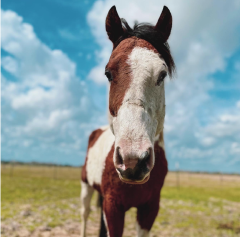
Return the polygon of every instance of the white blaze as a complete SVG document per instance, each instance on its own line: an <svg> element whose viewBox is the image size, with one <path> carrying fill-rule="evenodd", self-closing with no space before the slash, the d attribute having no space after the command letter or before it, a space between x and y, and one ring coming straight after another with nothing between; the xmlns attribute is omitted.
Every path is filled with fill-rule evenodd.
<svg viewBox="0 0 240 237"><path fill-rule="evenodd" d="M158 87L156 84L159 75L162 70L167 70L164 60L160 58L159 54L158 54L153 51L146 48L139 47L135 47L130 54L127 62L131 68L131 83L124 97L122 105L119 110L117 117L113 117L112 120L114 133L116 137L116 143L121 139L128 140L133 143L132 149L137 150L139 145L136 141L142 141L149 140L153 145L155 136L159 134L163 130L163 126L165 114L165 100L164 81Z"/></svg>

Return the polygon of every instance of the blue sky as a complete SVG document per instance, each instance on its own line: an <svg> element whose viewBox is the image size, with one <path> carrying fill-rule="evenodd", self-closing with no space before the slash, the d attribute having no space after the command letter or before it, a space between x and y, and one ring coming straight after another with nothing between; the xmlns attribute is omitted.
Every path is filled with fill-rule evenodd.
<svg viewBox="0 0 240 237"><path fill-rule="evenodd" d="M163 5L167 5L173 14L173 30L169 41L177 66L177 73L174 79L166 82L166 100L167 110L165 126L165 146L170 169L174 169L177 161L183 170L191 170L233 172L240 172L240 32L239 1L226 2L210 1L199 2L185 1L162 1L152 0L150 4L145 1L77 1L51 0L53 1L5 0L2 4L2 89L2 159L11 160L53 162L76 165L82 164L84 160L89 132L94 129L107 123L107 82L104 76L104 69L111 52L111 45L106 36L104 23L107 12L112 5L116 5L120 17L126 18L131 25L134 21L155 23L160 15Z"/></svg>

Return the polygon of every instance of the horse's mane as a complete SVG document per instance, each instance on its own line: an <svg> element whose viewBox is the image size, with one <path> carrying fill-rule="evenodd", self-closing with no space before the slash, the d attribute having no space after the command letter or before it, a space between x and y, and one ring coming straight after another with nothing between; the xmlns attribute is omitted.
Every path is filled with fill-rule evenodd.
<svg viewBox="0 0 240 237"><path fill-rule="evenodd" d="M124 33L115 43L114 47L117 47L118 44L125 39L135 36L136 37L145 40L151 44L159 53L166 63L168 67L169 74L170 78L175 70L175 64L173 58L171 54L169 45L167 42L163 43L163 41L161 33L155 30L153 25L152 25L148 23L139 23L135 22L133 29L130 27L125 19L121 18Z"/></svg>

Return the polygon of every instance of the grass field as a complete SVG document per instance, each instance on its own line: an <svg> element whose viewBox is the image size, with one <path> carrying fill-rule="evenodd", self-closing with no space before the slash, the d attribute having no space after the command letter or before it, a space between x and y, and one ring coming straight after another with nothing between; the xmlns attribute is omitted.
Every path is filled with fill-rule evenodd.
<svg viewBox="0 0 240 237"><path fill-rule="evenodd" d="M55 236L62 237L66 236L75 237L79 236L80 230L79 198L80 190L80 168L66 167L29 166L25 165L13 166L4 164L2 167L2 178L1 182L2 196L2 236L8 237L15 236L31 236L40 237ZM240 236L240 176L234 175L217 175L186 173L181 172L179 173L170 172L167 177L161 196L161 209L153 227L151 236L168 236L197 237L232 236L230 237ZM88 236L98 236L98 232L100 216L99 209L95 207L96 199L96 194L92 201L92 210L88 224ZM136 236L135 221L136 210L132 209L126 213L124 236Z"/></svg>

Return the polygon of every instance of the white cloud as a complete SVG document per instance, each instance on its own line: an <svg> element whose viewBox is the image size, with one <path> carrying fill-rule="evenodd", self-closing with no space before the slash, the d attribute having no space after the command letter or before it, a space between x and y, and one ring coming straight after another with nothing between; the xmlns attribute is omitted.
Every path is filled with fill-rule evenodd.
<svg viewBox="0 0 240 237"><path fill-rule="evenodd" d="M240 101L238 101L237 104L237 108L240 109Z"/></svg>
<svg viewBox="0 0 240 237"><path fill-rule="evenodd" d="M70 30L66 29L61 29L58 31L60 36L65 39L68 40L75 41L79 39L79 36L76 35L71 32Z"/></svg>
<svg viewBox="0 0 240 237"><path fill-rule="evenodd" d="M18 69L18 64L17 59L16 61L13 57L7 56L3 58L2 61L2 67L7 71L13 74L14 75L16 75L17 72L19 68Z"/></svg>
<svg viewBox="0 0 240 237"><path fill-rule="evenodd" d="M213 137L204 137L202 140L202 144L205 146L209 146L213 145L216 141Z"/></svg>
<svg viewBox="0 0 240 237"><path fill-rule="evenodd" d="M86 85L76 75L76 65L60 50L53 50L38 39L31 25L23 22L23 18L19 16L13 11L2 11L2 47L9 55L3 57L2 61L2 65L4 69L17 78L16 81L12 81L2 75L2 112L4 115L2 119L2 159L10 159L41 160L50 162L63 161L75 164L79 164L83 162L85 149L87 144L87 136L93 128L101 125L104 121L103 116L100 116L93 104L89 98ZM55 161L52 157L57 157Z"/></svg>
<svg viewBox="0 0 240 237"><path fill-rule="evenodd" d="M214 122L215 123L210 123L205 127L203 131L207 134L217 139L229 137L234 140L236 141L240 141L240 108L238 108L238 102L234 108L228 111L228 113L222 114L218 117L217 116Z"/></svg>
<svg viewBox="0 0 240 237"><path fill-rule="evenodd" d="M212 101L209 91L215 89L215 85L211 77L212 73L223 72L226 68L227 60L240 46L240 35L239 28L240 24L237 20L239 17L240 6L238 1L227 2L211 1L203 0L205 1L160 1L154 0L150 3L143 0L137 0L129 1L125 0L119 1L108 0L104 1L96 1L88 15L88 22L97 43L101 46L101 50L96 53L98 63L89 74L89 78L99 84L108 84L103 72L112 50L112 44L107 38L105 30L105 20L108 10L114 5L116 5L119 16L126 19L131 27L134 21L156 23L164 5L168 6L173 16L173 27L169 42L177 67L177 79L166 82L166 95L167 111L165 129L167 153L170 160L187 157L197 158L216 164L218 159L220 166L228 155L232 142L236 142L239 137L236 135L239 130L239 113L231 114L237 108L230 108L225 110L216 101ZM238 162L235 155L227 158ZM238 63L234 66L238 69Z"/></svg>
<svg viewBox="0 0 240 237"><path fill-rule="evenodd" d="M240 155L240 143L235 142L233 143L232 143L231 147L231 151L232 153ZM240 158L239 159L240 161Z"/></svg>

